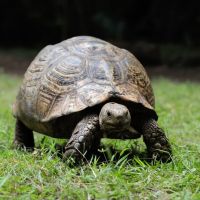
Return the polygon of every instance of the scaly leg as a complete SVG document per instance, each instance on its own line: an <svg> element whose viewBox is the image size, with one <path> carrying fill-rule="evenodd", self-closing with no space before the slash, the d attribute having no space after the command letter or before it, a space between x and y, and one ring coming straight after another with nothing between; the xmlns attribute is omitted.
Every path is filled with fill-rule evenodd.
<svg viewBox="0 0 200 200"><path fill-rule="evenodd" d="M34 148L34 139L32 130L31 130L27 127L19 120L17 118L16 122L15 131L14 146L17 148L23 149L23 148L31 150Z"/></svg>
<svg viewBox="0 0 200 200"><path fill-rule="evenodd" d="M69 157L73 157L76 160L83 157L84 153L85 153L92 150L93 149L97 149L100 143L101 135L99 129L99 119L98 115L94 114L92 114L85 117L78 123L73 132L71 137L68 142L65 148L65 152L63 158L65 159Z"/></svg>
<svg viewBox="0 0 200 200"><path fill-rule="evenodd" d="M154 119L148 119L150 120L146 120L142 127L143 139L147 147L147 150L151 157L155 160L160 160L164 162L172 160L171 159L170 154L172 153L171 150L170 144L163 130L160 128L159 127L157 123Z"/></svg>

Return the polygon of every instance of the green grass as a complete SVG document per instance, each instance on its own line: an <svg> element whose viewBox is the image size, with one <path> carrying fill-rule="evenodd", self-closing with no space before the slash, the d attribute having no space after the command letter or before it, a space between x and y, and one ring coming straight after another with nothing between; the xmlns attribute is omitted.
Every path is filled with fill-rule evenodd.
<svg viewBox="0 0 200 200"><path fill-rule="evenodd" d="M2 74L0 76L0 199L101 199L196 199L200 199L200 95L200 84L194 83L177 83L164 79L158 79L153 81L153 85L156 97L156 109L159 115L159 123L165 130L172 144L174 157L171 163L164 164L158 163L151 165L139 159L137 155L131 159L126 159L126 155L116 159L111 154L107 162L99 163L94 157L93 161L81 166L72 167L62 162L56 154L54 146L55 142L61 142L51 138L46 138L42 144L42 136L35 133L36 145L41 147L33 153L22 152L12 149L12 144L15 121L11 113L11 108L22 78L8 75ZM113 145L117 149L123 153L123 149L128 149L135 145L139 150L143 151L144 145L140 139L139 142L127 141L128 142L119 141L107 141L106 139L105 144ZM47 145L50 150L47 150Z"/></svg>

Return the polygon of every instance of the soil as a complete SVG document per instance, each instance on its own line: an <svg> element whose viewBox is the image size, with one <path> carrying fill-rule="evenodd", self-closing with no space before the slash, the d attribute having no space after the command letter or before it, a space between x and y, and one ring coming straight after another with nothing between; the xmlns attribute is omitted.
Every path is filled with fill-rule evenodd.
<svg viewBox="0 0 200 200"><path fill-rule="evenodd" d="M169 78L176 81L191 81L200 82L200 65L195 67L182 67L184 68L178 67L171 67L164 65L158 65L156 66L145 66L146 69L151 78L158 77L162 77ZM0 73L3 72L11 74L19 75L23 75L29 65L35 56L36 52L29 53L28 55L25 55L14 52L6 51L4 52L0 51Z"/></svg>
<svg viewBox="0 0 200 200"><path fill-rule="evenodd" d="M200 82L200 67L180 67L172 67L174 68L164 65L162 65L160 66L146 67L147 72L152 78L159 77L163 77L176 81L187 81L196 82Z"/></svg>

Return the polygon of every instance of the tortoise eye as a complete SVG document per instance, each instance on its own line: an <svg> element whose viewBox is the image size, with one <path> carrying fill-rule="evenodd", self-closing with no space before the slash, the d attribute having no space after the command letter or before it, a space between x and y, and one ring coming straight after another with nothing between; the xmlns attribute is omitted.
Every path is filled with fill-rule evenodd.
<svg viewBox="0 0 200 200"><path fill-rule="evenodd" d="M107 116L110 117L111 116L111 112L109 111L107 111Z"/></svg>

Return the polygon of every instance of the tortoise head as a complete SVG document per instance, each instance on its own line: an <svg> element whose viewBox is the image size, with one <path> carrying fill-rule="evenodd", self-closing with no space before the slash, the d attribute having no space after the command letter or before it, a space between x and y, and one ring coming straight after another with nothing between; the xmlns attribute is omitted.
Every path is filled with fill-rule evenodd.
<svg viewBox="0 0 200 200"><path fill-rule="evenodd" d="M129 111L127 107L121 104L120 104L113 102L108 102L110 103L106 103L102 108L99 115L99 121L101 130L105 133L120 133L128 131L130 132L132 128L130 125L131 123L131 116Z"/></svg>

